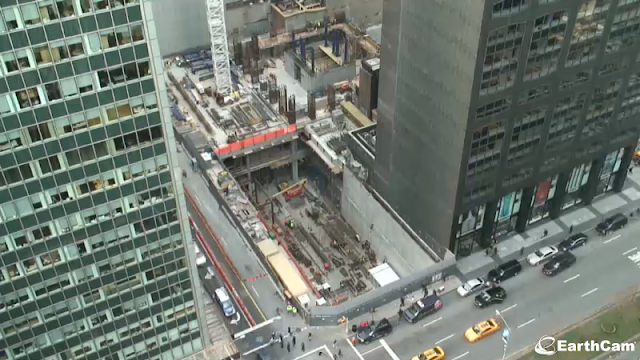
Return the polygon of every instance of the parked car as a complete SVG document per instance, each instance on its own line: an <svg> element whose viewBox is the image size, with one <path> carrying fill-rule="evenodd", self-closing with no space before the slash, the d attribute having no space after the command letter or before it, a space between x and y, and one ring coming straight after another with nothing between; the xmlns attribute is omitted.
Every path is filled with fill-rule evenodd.
<svg viewBox="0 0 640 360"><path fill-rule="evenodd" d="M513 259L504 263L489 271L487 275L487 280L493 283L499 283L517 275L522 271L522 265L515 259Z"/></svg>
<svg viewBox="0 0 640 360"><path fill-rule="evenodd" d="M585 245L588 240L588 236L582 233L577 233L560 242L558 245L559 249L564 252L572 250L576 248Z"/></svg>
<svg viewBox="0 0 640 360"><path fill-rule="evenodd" d="M569 252L563 252L555 255L544 265L542 271L545 275L550 276L554 276L575 264L576 262L576 256Z"/></svg>
<svg viewBox="0 0 640 360"><path fill-rule="evenodd" d="M536 266L544 262L554 255L560 250L555 246L545 246L527 256L527 260L530 265Z"/></svg>
<svg viewBox="0 0 640 360"><path fill-rule="evenodd" d="M194 245L195 247L196 261L196 265L199 266L205 266L207 261L206 257L200 250L198 246L199 245Z"/></svg>
<svg viewBox="0 0 640 360"><path fill-rule="evenodd" d="M406 320L411 323L415 323L421 319L425 317L434 313L442 308L443 304L441 299L435 294L431 294L424 298L415 302L408 308L404 310L403 315Z"/></svg>
<svg viewBox="0 0 640 360"><path fill-rule="evenodd" d="M501 303L505 300L507 296L506 291L501 287L497 286L486 290L476 296L474 300L474 304L479 308L484 308L493 304L497 304Z"/></svg>
<svg viewBox="0 0 640 360"><path fill-rule="evenodd" d="M387 335L392 332L392 326L388 319L384 318L379 321L374 323L371 323L366 326L359 328L356 336L359 343L366 344L383 337Z"/></svg>
<svg viewBox="0 0 640 360"><path fill-rule="evenodd" d="M624 214L618 213L604 220L596 226L596 231L602 235L606 235L612 232L620 229L624 227L628 222L628 218Z"/></svg>
<svg viewBox="0 0 640 360"><path fill-rule="evenodd" d="M470 280L458 287L457 291L460 296L465 297L482 289L485 287L485 280L481 278L476 278Z"/></svg>

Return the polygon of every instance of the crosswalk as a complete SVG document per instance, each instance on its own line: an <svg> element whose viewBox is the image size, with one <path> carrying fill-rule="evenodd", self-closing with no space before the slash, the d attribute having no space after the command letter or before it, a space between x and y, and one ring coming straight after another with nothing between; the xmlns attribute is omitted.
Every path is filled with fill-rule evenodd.
<svg viewBox="0 0 640 360"><path fill-rule="evenodd" d="M640 251L638 251L634 253L627 256L629 260L630 260L633 262L640 268Z"/></svg>

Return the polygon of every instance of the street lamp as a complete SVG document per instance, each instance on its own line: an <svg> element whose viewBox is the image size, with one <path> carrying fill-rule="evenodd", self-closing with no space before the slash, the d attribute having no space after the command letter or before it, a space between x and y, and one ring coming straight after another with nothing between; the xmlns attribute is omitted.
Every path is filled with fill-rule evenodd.
<svg viewBox="0 0 640 360"><path fill-rule="evenodd" d="M496 309L495 311L496 315L500 317L505 326L505 327L502 332L502 339L504 343L504 346L502 360L505 360L507 351L507 347L509 339L511 334L511 330L508 324L503 316L500 311Z"/></svg>

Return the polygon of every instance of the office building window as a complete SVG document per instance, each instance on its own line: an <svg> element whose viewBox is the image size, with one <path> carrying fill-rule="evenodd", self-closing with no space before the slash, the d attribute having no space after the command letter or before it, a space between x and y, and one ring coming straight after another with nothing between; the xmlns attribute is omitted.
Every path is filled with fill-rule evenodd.
<svg viewBox="0 0 640 360"><path fill-rule="evenodd" d="M531 110L525 113L522 118L514 122L512 134L509 146L509 151L507 163L510 166L515 165L526 158L529 154L533 153L539 143L544 125L546 108L540 107Z"/></svg>
<svg viewBox="0 0 640 360"><path fill-rule="evenodd" d="M564 79L560 83L560 89L563 90L571 88L575 86L583 84L588 82L591 78L591 70L586 70L573 75L571 75Z"/></svg>
<svg viewBox="0 0 640 360"><path fill-rule="evenodd" d="M520 12L524 10L528 7L529 0L498 0L494 2L492 13L493 18L507 16Z"/></svg>
<svg viewBox="0 0 640 360"><path fill-rule="evenodd" d="M487 39L486 53L484 58L482 79L480 87L480 94L494 93L503 90L512 86L517 72L519 55L524 35L525 23L521 23L499 28L491 31Z"/></svg>
<svg viewBox="0 0 640 360"><path fill-rule="evenodd" d="M527 63L524 78L526 80L531 80L551 74L557 69L558 61L565 37L565 33L567 25L568 17L567 11L559 11L540 17L535 20L532 38L527 56Z"/></svg>
<svg viewBox="0 0 640 360"><path fill-rule="evenodd" d="M640 29L639 25L640 21L640 8L630 8L620 7L613 21L606 47L606 53L614 53L628 48L634 45L637 41L638 36L640 36Z"/></svg>
<svg viewBox="0 0 640 360"><path fill-rule="evenodd" d="M511 106L511 98L507 97L493 101L487 104L480 106L476 111L476 119L478 120L498 114L508 110Z"/></svg>
<svg viewBox="0 0 640 360"><path fill-rule="evenodd" d="M554 108L547 139L546 148L548 150L570 143L570 140L574 138L576 134L577 127L580 121L580 115L585 104L586 98L586 93L578 93L564 98L558 101Z"/></svg>
<svg viewBox="0 0 640 360"><path fill-rule="evenodd" d="M571 66L587 62L595 58L597 54L602 36L607 14L609 0L586 0L579 10L578 17L574 26L571 43L566 62L566 66Z"/></svg>
<svg viewBox="0 0 640 360"><path fill-rule="evenodd" d="M627 86L624 95L619 114L618 119L622 119L630 117L639 113L640 111L640 73L633 73L629 78ZM2 148L1 139L0 141L0 149Z"/></svg>
<svg viewBox="0 0 640 360"><path fill-rule="evenodd" d="M618 80L611 81L606 85L594 89L593 95L589 103L585 120L582 132L583 136L592 136L600 133L609 128L613 116L613 112L617 98L619 94L622 83L622 80L618 79Z"/></svg>
<svg viewBox="0 0 640 360"><path fill-rule="evenodd" d="M20 131L8 131L10 132L0 133L0 153L11 151L19 148L23 146L22 136Z"/></svg>
<svg viewBox="0 0 640 360"><path fill-rule="evenodd" d="M518 103L521 105L529 103L545 97L550 94L551 90L550 86L547 84L531 89L527 91L523 91L519 98Z"/></svg>
<svg viewBox="0 0 640 360"><path fill-rule="evenodd" d="M470 151L467 168L467 177L475 176L487 172L496 170L499 163L501 149L505 131L502 122L495 122L474 131Z"/></svg>

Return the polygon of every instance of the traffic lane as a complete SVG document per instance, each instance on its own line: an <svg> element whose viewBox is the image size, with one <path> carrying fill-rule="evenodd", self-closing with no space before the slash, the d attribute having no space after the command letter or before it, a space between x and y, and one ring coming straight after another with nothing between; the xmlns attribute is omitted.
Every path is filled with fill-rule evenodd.
<svg viewBox="0 0 640 360"><path fill-rule="evenodd" d="M220 314L230 326L231 330L235 333L245 330L251 327L248 321L242 312L234 296L230 296L231 300L236 311L236 315L229 317L225 316L222 309L216 300L215 289L222 287L224 287L230 295L232 292L224 286L224 285L218 274L214 277L209 279L207 273L207 267L212 267L216 273L215 267L208 258L204 266L198 268L198 274L201 282L206 292L213 302L213 306L215 306L220 310Z"/></svg>
<svg viewBox="0 0 640 360"><path fill-rule="evenodd" d="M275 313L275 307L283 307L283 300L277 295L275 286L272 279L265 277L250 283L247 282L266 273L257 257L246 243L242 235L228 217L233 215L226 213L209 192L210 191L202 177L195 175L182 181L198 207L217 236L229 257L234 264L239 275L242 279L245 292L253 292L254 306L263 313L253 319L259 323L272 316L262 316L266 314Z"/></svg>
<svg viewBox="0 0 640 360"><path fill-rule="evenodd" d="M471 298L443 299L445 305L441 311L412 326L400 326L387 338L387 342L393 346L402 345L403 355L410 356L421 347L406 347L411 342L424 343L424 346L431 347L440 340L447 339L441 346L450 346L463 352L471 350L462 338L464 330L472 325L491 317L496 317L495 310L508 310L503 314L513 331L522 330L517 337L519 342L512 343L510 347L515 351L537 341L536 335L525 335L533 329L539 329L542 335L554 333L596 311L611 301L613 295L620 291L625 292L629 286L637 285L637 265L622 256L621 251L630 245L623 240L628 239L628 234L623 234L620 238L601 247L594 246L590 249L586 246L574 251L578 260L573 267L552 278L548 278L541 273L541 268L525 265L522 273L502 284L508 293L507 301L500 306L494 306L487 309L474 309ZM601 255L596 266L588 260L589 252L593 252L595 247ZM582 296L600 285L599 289L583 298ZM564 282L577 274L582 274L577 279ZM474 346L481 351L484 345ZM520 329L516 328L532 320ZM490 339L486 339L486 344L490 344ZM460 339L457 345L454 339ZM550 298L557 301L550 302Z"/></svg>
<svg viewBox="0 0 640 360"><path fill-rule="evenodd" d="M231 266L227 261L226 258L211 235L207 230L206 226L191 202L187 200L187 209L203 238L207 243L221 266L223 271L242 300L247 310L254 321L259 322L262 320L261 314L261 310L257 308L255 301L251 296L247 289L243 286L242 281L235 274ZM234 297L231 291L230 296ZM240 306L237 310L241 311Z"/></svg>

